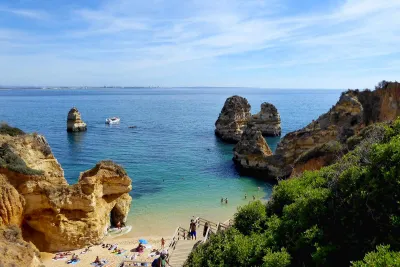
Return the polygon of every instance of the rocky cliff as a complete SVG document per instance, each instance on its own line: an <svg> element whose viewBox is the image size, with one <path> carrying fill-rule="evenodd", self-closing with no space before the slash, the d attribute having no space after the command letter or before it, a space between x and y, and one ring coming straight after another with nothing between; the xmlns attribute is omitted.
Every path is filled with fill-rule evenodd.
<svg viewBox="0 0 400 267"><path fill-rule="evenodd" d="M235 145L234 150L234 155L233 160L239 169L241 173L252 176L258 177L262 177L266 173L275 174L277 170L270 168L271 164L268 159L274 160L276 159L271 157L272 153L261 132L256 125L249 123L242 136L240 141Z"/></svg>
<svg viewBox="0 0 400 267"><path fill-rule="evenodd" d="M248 123L251 123L252 127L258 128L264 136L280 136L281 134L280 116L275 106L266 102L261 105L261 111L258 113L252 116L250 112L251 107L246 98L238 96L232 96L227 99L215 124L216 128L214 133L224 141L232 143L236 143L240 140L243 133L246 128Z"/></svg>
<svg viewBox="0 0 400 267"><path fill-rule="evenodd" d="M297 173L311 169L318 169L333 162L337 158L338 146L346 144L346 141L351 137L359 134L366 126L377 122L394 120L400 113L400 84L396 82L392 83L385 82L380 84L374 91L369 91L349 90L343 93L338 102L329 111L318 118L302 129L287 134L279 143L274 155L263 157L263 160L259 160L258 166L264 166L262 176L267 179L275 179L278 177L288 177L292 174L293 170ZM259 172L259 168L251 166L250 170L255 170ZM233 159L238 165L236 153ZM242 169L242 164L238 166ZM259 144L261 149L263 145Z"/></svg>
<svg viewBox="0 0 400 267"><path fill-rule="evenodd" d="M42 251L59 251L75 249L100 242L105 234L110 222L125 221L130 207L131 199L128 193L131 189L131 180L123 168L111 161L101 161L91 170L81 173L78 183L69 186L63 175L63 170L53 155L48 144L43 136L23 134L16 136L1 134L0 139L0 226L18 225L21 229L24 239L31 242Z"/></svg>
<svg viewBox="0 0 400 267"><path fill-rule="evenodd" d="M87 124L82 121L81 116L77 108L73 107L69 112L67 118L67 131L70 132L75 132L86 131L87 129Z"/></svg>
<svg viewBox="0 0 400 267"><path fill-rule="evenodd" d="M227 142L235 143L239 141L243 132L246 127L247 123L251 117L250 111L251 107L246 98L238 96L232 96L227 99L215 124L215 134L223 140Z"/></svg>
<svg viewBox="0 0 400 267"><path fill-rule="evenodd" d="M265 102L261 104L261 109L259 113L252 115L250 121L254 126L260 130L263 136L280 136L281 134L281 120L278 111L274 105L266 102Z"/></svg>
<svg viewBox="0 0 400 267"><path fill-rule="evenodd" d="M12 226L10 227L0 227L0 266L9 267L25 266L28 267L36 267L43 266L41 261L39 252L36 247L32 244L23 240L20 229L16 226Z"/></svg>

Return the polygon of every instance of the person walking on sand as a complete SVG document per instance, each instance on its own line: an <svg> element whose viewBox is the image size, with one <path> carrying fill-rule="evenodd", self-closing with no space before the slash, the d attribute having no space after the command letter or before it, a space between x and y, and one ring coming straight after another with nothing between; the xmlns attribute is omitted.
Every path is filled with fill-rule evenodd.
<svg viewBox="0 0 400 267"><path fill-rule="evenodd" d="M163 237L162 236L161 243L161 248L164 249L165 245L165 241Z"/></svg>
<svg viewBox="0 0 400 267"><path fill-rule="evenodd" d="M189 227L191 239L193 240L193 236L195 240L197 239L196 234L196 224L193 219L192 219Z"/></svg>

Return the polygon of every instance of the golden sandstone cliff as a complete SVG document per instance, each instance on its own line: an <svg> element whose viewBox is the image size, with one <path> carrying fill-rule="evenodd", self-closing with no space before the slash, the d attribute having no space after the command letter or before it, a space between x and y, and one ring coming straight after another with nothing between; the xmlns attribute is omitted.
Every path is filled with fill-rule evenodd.
<svg viewBox="0 0 400 267"><path fill-rule="evenodd" d="M87 126L85 122L81 119L81 115L77 108L75 107L73 107L69 112L67 118L67 131L70 132L76 132L85 131L87 130Z"/></svg>
<svg viewBox="0 0 400 267"><path fill-rule="evenodd" d="M110 223L124 222L130 209L131 199L129 193L132 187L130 178L122 167L110 161L101 161L92 169L81 173L79 180L75 185L69 185L64 177L62 168L53 155L48 144L43 136L32 134L16 133L12 130L3 132L0 128L0 228L5 231L14 225L22 231L24 241L31 242L41 251L62 251L75 249L100 242L104 236Z"/></svg>
<svg viewBox="0 0 400 267"><path fill-rule="evenodd" d="M400 115L400 84L396 82L387 82L383 81L378 85L374 91L369 91L349 90L343 93L338 102L329 111L318 118L302 129L289 133L280 141L274 155L266 155L260 152L256 153L248 153L247 145L257 143L261 147L257 151L262 151L265 145L261 142L249 141L254 135L244 135L241 140L234 149L234 155L233 159L239 170L243 173L248 175L257 176L264 179L275 179L286 178L292 175L298 174L306 170L315 170L330 164L338 159L340 151L346 147L349 138L356 136L367 126L377 122L384 122L393 120ZM253 147L252 151L256 151Z"/></svg>

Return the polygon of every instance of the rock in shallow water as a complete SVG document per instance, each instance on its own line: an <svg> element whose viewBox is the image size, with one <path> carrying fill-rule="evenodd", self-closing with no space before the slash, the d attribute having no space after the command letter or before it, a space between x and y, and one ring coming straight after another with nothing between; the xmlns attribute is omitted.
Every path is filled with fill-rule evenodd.
<svg viewBox="0 0 400 267"><path fill-rule="evenodd" d="M70 132L76 132L85 131L87 130L87 126L85 122L82 121L81 116L77 108L73 107L69 112L68 114L67 121L67 131Z"/></svg>
<svg viewBox="0 0 400 267"><path fill-rule="evenodd" d="M226 100L224 105L215 124L215 134L223 140L227 142L236 143L239 141L245 128L246 128L247 123L251 117L250 111L251 107L246 98L245 98L236 95L231 97Z"/></svg>
<svg viewBox="0 0 400 267"><path fill-rule="evenodd" d="M281 120L278 111L274 105L266 102L265 102L261 104L261 111L258 113L253 115L251 118L250 122L257 128L261 131L262 135L267 136L280 136L281 134Z"/></svg>

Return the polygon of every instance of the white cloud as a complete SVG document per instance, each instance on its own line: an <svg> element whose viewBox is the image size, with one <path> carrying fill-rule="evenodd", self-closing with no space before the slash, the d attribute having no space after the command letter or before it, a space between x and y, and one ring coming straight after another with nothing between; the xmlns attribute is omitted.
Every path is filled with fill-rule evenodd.
<svg viewBox="0 0 400 267"><path fill-rule="evenodd" d="M166 77L165 73L182 71L182 66L200 63L205 65L197 69L219 72L226 69L240 76L240 71L273 70L278 69L290 76L287 72L292 68L306 66L319 72L322 66L340 66L340 71L351 73L357 68L373 71L368 61L381 60L383 56L398 56L400 52L400 4L400 0L350 0L337 2L336 6L307 13L304 11L288 12L282 1L272 0L261 1L220 0L165 1L155 0L143 1L117 0L95 8L81 8L70 12L71 18L60 31L48 35L30 36L27 41L7 29L0 29L0 51L10 51L18 55L26 46L32 53L31 62L46 60L56 68L65 68L79 63L81 69L90 68L91 72L105 74L111 66L121 78L121 83L130 83L129 76L121 74L143 70L154 71L154 80L158 77ZM17 15L33 18L40 18L39 13L27 10L18 10ZM198 73L194 85L209 75L205 73ZM352 69L346 69L350 64Z"/></svg>
<svg viewBox="0 0 400 267"><path fill-rule="evenodd" d="M11 14L27 18L31 19L40 20L44 20L49 18L49 14L43 11L38 10L22 9L16 9L4 7L0 6L0 13L3 12L11 13Z"/></svg>

